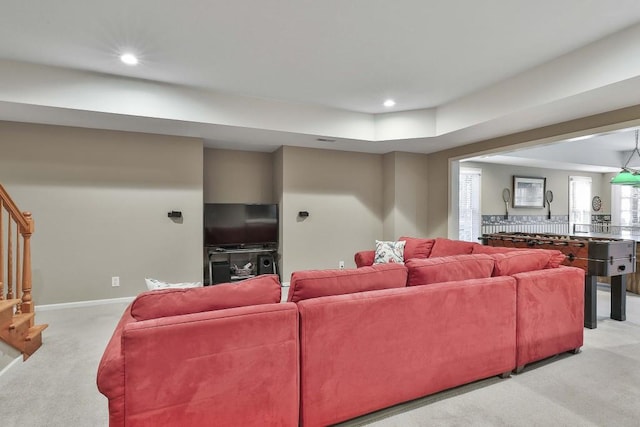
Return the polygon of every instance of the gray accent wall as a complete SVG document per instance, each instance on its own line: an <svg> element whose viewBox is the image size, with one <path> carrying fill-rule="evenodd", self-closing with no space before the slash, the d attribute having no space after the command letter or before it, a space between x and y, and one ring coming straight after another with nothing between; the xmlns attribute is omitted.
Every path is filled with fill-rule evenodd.
<svg viewBox="0 0 640 427"><path fill-rule="evenodd" d="M151 277L168 281L201 281L203 173L203 143L200 139L67 127L0 122L0 180L21 210L32 212L35 223L35 232L32 238L33 296L36 305L115 298L136 295L146 289L144 278ZM171 220L166 214L174 209L183 213L182 220ZM120 287L112 287L111 279L114 275L120 277Z"/></svg>

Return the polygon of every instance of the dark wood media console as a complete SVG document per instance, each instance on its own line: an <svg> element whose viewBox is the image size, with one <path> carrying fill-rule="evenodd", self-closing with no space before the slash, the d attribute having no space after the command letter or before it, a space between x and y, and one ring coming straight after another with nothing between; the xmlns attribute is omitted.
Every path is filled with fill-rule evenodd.
<svg viewBox="0 0 640 427"><path fill-rule="evenodd" d="M205 286L220 283L233 282L243 280L263 274L278 274L277 261L277 248L271 247L228 248L214 247L205 247L204 260L205 258L204 273L204 282ZM245 270L242 267L248 263L252 264L251 269Z"/></svg>

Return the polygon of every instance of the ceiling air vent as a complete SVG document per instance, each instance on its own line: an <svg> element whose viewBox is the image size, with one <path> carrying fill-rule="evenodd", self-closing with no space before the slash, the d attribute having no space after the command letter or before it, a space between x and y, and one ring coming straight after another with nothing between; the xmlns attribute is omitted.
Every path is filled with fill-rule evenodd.
<svg viewBox="0 0 640 427"><path fill-rule="evenodd" d="M330 142L332 143L337 141L335 139L325 138L317 138L317 141L322 142Z"/></svg>

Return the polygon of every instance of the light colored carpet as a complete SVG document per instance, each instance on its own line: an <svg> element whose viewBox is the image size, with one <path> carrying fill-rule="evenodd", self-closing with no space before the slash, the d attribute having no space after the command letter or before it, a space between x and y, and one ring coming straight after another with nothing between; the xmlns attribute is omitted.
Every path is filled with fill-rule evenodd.
<svg viewBox="0 0 640 427"><path fill-rule="evenodd" d="M36 313L37 323L48 323L49 327L44 332L43 346L25 362L16 364L0 378L0 423L3 427L86 426L108 426L107 399L98 392L96 385L96 374L99 361L118 320L127 305L126 303L113 304L48 311L40 311Z"/></svg>
<svg viewBox="0 0 640 427"><path fill-rule="evenodd" d="M627 321L620 322L609 319L609 293L605 287L598 290L598 329L585 329L585 346L579 355L563 355L526 367L524 372L508 379L492 378L433 395L345 422L342 426L493 426L634 426L640 425L640 303L640 297L631 294L627 298ZM18 363L0 377L0 423L3 427L46 426L108 426L107 400L97 390L95 383L97 364L126 303L108 305L38 312L37 321L51 324L44 334L44 346L25 363Z"/></svg>

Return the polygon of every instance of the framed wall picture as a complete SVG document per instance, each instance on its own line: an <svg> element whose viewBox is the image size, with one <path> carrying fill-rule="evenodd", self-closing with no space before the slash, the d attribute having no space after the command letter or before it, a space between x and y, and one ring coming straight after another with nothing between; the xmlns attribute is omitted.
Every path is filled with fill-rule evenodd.
<svg viewBox="0 0 640 427"><path fill-rule="evenodd" d="M546 178L532 177L513 176L513 208L545 208L545 202Z"/></svg>

